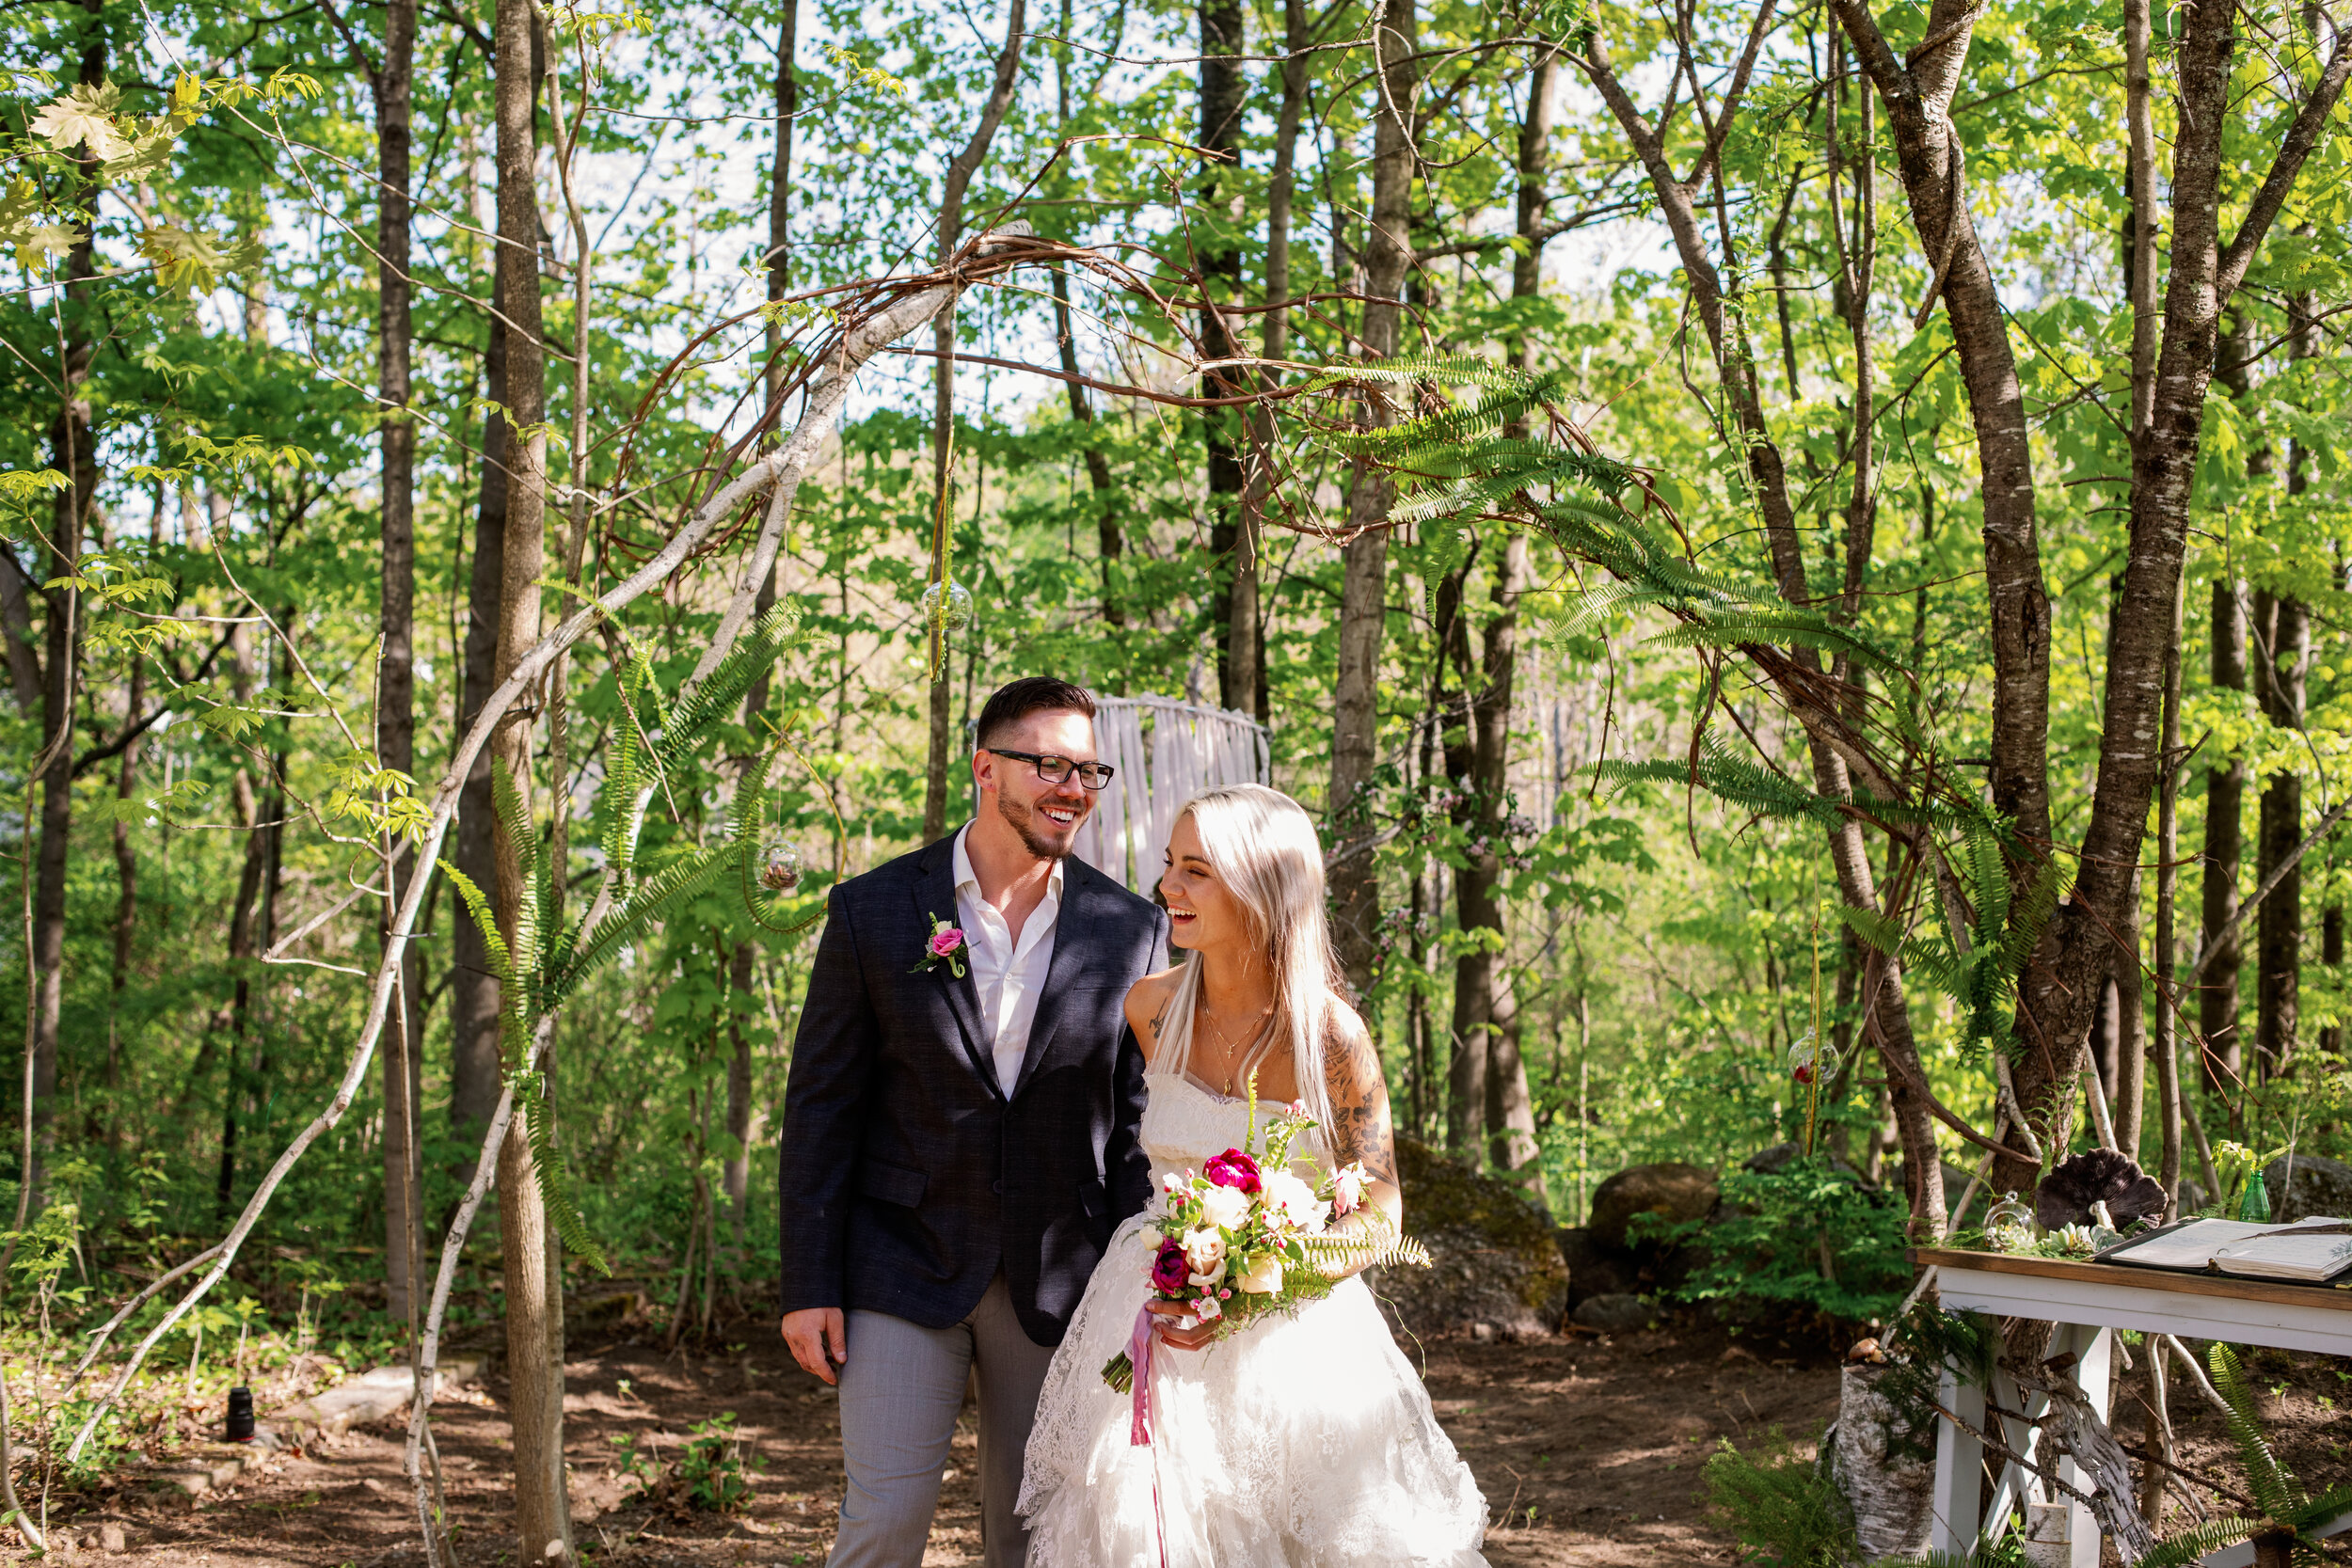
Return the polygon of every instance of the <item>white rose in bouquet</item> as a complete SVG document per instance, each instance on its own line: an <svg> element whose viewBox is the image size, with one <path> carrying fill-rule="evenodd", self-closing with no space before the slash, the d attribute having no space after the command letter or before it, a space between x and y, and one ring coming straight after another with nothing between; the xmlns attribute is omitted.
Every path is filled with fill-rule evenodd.
<svg viewBox="0 0 2352 1568"><path fill-rule="evenodd" d="M1204 1227L1185 1232L1180 1242L1192 1273L1190 1283L1196 1286L1215 1286L1223 1279L1227 1261L1227 1248L1224 1237L1217 1228Z"/></svg>
<svg viewBox="0 0 2352 1568"><path fill-rule="evenodd" d="M1210 1186L1199 1196L1202 1224L1221 1229L1234 1229L1246 1219L1249 1207L1248 1196L1235 1188L1225 1186Z"/></svg>
<svg viewBox="0 0 2352 1568"><path fill-rule="evenodd" d="M1311 1233L1322 1231L1327 1218L1326 1206L1305 1180L1287 1171L1268 1173L1263 1180L1263 1196L1269 1206L1281 1212L1293 1225Z"/></svg>

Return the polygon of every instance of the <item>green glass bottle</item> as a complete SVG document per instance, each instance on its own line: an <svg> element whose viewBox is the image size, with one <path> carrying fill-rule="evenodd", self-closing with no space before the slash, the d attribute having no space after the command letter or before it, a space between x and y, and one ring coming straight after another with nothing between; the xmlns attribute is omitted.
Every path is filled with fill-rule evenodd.
<svg viewBox="0 0 2352 1568"><path fill-rule="evenodd" d="M2263 1173L2259 1167L2249 1173L2240 1207L2240 1219L2247 1222L2265 1223L2270 1220L2272 1212Z"/></svg>

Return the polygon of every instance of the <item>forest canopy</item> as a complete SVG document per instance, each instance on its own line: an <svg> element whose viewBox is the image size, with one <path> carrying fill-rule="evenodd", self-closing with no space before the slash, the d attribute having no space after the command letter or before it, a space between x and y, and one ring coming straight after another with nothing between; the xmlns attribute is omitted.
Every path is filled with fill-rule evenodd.
<svg viewBox="0 0 2352 1568"><path fill-rule="evenodd" d="M283 11L84 0L2 8L0 577L8 850L20 891L0 990L27 1023L7 1099L17 1229L68 1205L100 1302L232 1238L173 1289L246 1290L295 1257L389 1343L416 1334L468 1192L479 1310L539 1325L551 1290L617 1259L658 1274L681 1318L762 1298L776 1247L766 1160L825 889L958 825L969 807L968 725L993 687L1027 673L1234 711L1264 728L1272 779L1322 820L1342 961L1388 1068L1402 1129L1579 1223L1601 1177L1645 1160L1724 1166L1798 1139L1897 1194L1915 1240L1945 1235L1969 1176L2012 1191L2065 1148L2106 1142L2214 1194L2217 1144L2341 1152L2348 595L2346 9L2336 4L1499 4L1388 0L580 7L326 0Z"/></svg>

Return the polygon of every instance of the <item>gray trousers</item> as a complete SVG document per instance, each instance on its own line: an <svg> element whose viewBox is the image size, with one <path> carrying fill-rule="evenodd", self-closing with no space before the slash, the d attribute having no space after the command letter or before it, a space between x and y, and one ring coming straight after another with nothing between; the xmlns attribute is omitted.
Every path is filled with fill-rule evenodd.
<svg viewBox="0 0 2352 1568"><path fill-rule="evenodd" d="M1053 1350L1031 1341L1018 1320L1000 1272L970 1315L951 1328L931 1330L883 1313L853 1309L846 1315L847 1360L839 1371L839 1411L847 1480L837 1536L826 1568L920 1568L969 1374L977 1372L983 1545L987 1568L1023 1568L1028 1535L1015 1511L1027 1443Z"/></svg>

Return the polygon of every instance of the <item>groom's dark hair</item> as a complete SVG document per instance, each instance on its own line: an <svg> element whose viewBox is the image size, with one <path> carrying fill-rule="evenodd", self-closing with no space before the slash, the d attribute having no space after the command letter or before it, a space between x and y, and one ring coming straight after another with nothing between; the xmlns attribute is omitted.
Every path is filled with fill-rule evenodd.
<svg viewBox="0 0 2352 1568"><path fill-rule="evenodd" d="M1008 731L1031 714L1053 711L1080 712L1091 720L1098 712L1093 695L1081 686L1052 676L1028 676L1012 681L993 693L983 706L976 729L975 747L985 750L1005 737Z"/></svg>

